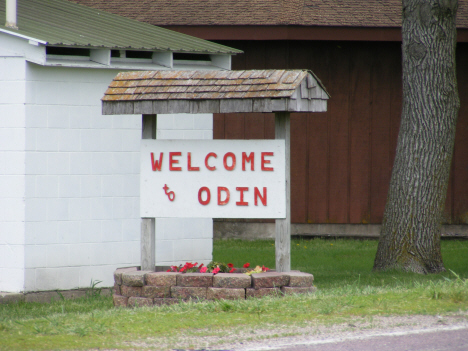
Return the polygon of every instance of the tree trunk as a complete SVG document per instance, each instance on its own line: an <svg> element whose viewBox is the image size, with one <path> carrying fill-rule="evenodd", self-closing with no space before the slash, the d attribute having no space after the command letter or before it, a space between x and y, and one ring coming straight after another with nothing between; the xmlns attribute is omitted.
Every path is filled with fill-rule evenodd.
<svg viewBox="0 0 468 351"><path fill-rule="evenodd" d="M402 24L403 46L403 102L401 122L396 153L378 248L374 264L374 270L396 269L421 273L437 273L445 270L442 260L440 246L440 231L448 185L459 105L455 63L457 0L403 0Z"/></svg>

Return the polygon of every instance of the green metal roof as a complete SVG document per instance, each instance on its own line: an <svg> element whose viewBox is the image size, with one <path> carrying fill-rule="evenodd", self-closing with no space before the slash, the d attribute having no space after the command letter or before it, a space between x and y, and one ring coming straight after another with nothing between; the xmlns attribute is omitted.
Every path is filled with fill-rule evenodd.
<svg viewBox="0 0 468 351"><path fill-rule="evenodd" d="M17 0L18 4L17 13L17 22L18 30L5 27L5 0L0 6L0 31L41 41L50 46L60 46L88 48L102 48L136 50L152 50L214 54L232 54L241 53L242 51L231 48L187 35L98 10L64 0Z"/></svg>

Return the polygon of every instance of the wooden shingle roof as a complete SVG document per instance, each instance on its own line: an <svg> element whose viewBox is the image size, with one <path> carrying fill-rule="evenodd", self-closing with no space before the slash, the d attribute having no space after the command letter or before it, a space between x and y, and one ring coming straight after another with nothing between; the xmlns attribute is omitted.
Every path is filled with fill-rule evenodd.
<svg viewBox="0 0 468 351"><path fill-rule="evenodd" d="M116 114L199 113L249 112L296 111L311 112L326 111L326 102L329 96L322 84L310 70L243 70L241 71L160 71L126 72L119 73L111 83L102 99L104 114Z"/></svg>

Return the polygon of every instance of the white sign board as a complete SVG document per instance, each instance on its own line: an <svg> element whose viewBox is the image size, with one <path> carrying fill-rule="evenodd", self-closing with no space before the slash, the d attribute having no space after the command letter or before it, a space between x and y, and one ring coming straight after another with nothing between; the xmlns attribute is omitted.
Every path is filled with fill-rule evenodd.
<svg viewBox="0 0 468 351"><path fill-rule="evenodd" d="M140 209L142 218L173 217L214 218L286 218L285 179L285 140L163 140L143 139L141 146L141 176Z"/></svg>

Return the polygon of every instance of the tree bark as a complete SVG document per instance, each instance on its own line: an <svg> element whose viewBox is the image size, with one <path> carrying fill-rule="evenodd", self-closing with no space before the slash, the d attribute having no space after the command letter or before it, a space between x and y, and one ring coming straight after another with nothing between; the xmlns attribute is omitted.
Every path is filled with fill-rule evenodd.
<svg viewBox="0 0 468 351"><path fill-rule="evenodd" d="M440 250L440 231L448 185L459 105L455 61L457 0L403 0L402 24L403 82L403 102L401 122L396 153L378 247L373 270L384 270L395 269L423 273L434 273L445 271Z"/></svg>

